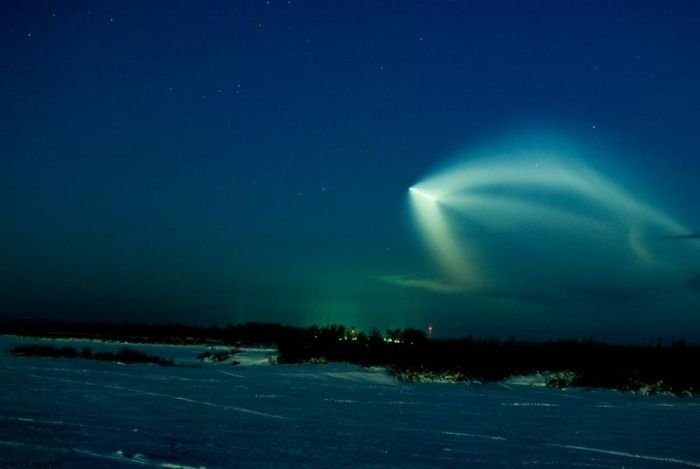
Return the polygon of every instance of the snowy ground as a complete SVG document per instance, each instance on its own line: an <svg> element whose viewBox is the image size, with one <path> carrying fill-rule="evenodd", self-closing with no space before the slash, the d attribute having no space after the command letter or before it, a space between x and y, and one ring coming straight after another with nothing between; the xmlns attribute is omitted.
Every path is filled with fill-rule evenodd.
<svg viewBox="0 0 700 469"><path fill-rule="evenodd" d="M29 467L28 463L40 463L50 467L112 467L132 464L159 467L306 466L387 466L514 467L700 467L700 400L664 396L646 397L612 391L556 390L514 383L485 385L399 383L380 370L366 370L349 365L234 366L208 363L200 367L160 367L153 365L123 365L76 359L16 358L3 352L18 343L37 343L35 339L0 337L0 454L0 467ZM207 349L202 346L141 345L132 347L188 364L196 364L196 354ZM114 349L122 345L77 341L46 341L55 345L90 346L95 350ZM250 364L266 363L270 351L246 351L241 361Z"/></svg>

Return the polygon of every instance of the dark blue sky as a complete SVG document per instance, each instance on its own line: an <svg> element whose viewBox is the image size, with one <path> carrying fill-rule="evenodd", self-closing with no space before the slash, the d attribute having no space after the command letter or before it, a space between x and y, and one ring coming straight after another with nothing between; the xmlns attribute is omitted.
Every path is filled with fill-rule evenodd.
<svg viewBox="0 0 700 469"><path fill-rule="evenodd" d="M593 245L595 263L568 265L582 274L560 283L551 281L562 253L578 249L561 233L551 253L520 239L516 263L497 242L480 249L481 264L492 266L498 281L481 288L432 288L447 277L413 223L407 189L455 159L470 162L474 151L501 148L566 152L558 142L565 140L580 151L575 157L692 232L700 231L700 144L697 137L700 120L700 5L696 2L439 1L390 2L262 1L252 2L100 2L4 1L0 7L0 218L0 313L6 316L225 323L246 320L272 320L291 323L336 322L371 327L435 325L436 332L645 337L659 334L700 336L700 264L685 261L679 268L628 267L635 262L623 256L602 259ZM689 238L666 243L692 252L698 242ZM601 276L600 272L623 272L624 282ZM464 219L453 215L450 226L464 225ZM455 235L459 246L469 236Z"/></svg>

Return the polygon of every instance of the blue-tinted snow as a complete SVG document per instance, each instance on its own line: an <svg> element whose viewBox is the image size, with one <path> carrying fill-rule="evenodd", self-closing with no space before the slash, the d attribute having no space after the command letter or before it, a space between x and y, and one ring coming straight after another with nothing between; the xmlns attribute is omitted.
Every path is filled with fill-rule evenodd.
<svg viewBox="0 0 700 469"><path fill-rule="evenodd" d="M661 396L647 397L604 390L559 390L520 385L400 384L380 370L366 370L350 365L233 366L208 364L200 367L160 367L153 365L123 365L76 359L16 358L3 352L0 356L0 462L61 462L63 466L112 467L132 464L156 467L307 466L380 466L591 467L700 467L700 400ZM187 346L138 345L132 347L194 365L196 354L207 347ZM122 345L71 341L52 341L57 345L90 346L95 350L118 348ZM19 343L36 343L33 339L0 336L0 347L3 351ZM251 363L264 363L268 352L249 353Z"/></svg>

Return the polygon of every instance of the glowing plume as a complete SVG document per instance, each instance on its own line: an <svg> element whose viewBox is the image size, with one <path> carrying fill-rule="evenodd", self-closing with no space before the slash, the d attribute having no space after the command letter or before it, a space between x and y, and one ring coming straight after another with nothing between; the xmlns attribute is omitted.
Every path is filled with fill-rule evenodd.
<svg viewBox="0 0 700 469"><path fill-rule="evenodd" d="M450 221L457 219L491 230L539 230L562 233L571 238L585 238L586 242L617 246L617 250L626 247L639 265L659 263L646 241L651 233L664 233L670 236L679 236L690 231L680 223L632 195L580 161L548 154L521 152L518 156L485 158L474 161L462 161L424 180L409 189L410 201L416 225L437 261L452 281L469 288L484 284L486 268L478 265L474 259L477 249L474 242L459 234Z"/></svg>

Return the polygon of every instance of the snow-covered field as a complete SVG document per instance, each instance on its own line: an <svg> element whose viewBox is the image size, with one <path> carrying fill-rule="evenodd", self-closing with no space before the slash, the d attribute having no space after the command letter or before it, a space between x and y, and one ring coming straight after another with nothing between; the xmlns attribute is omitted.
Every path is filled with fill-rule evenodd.
<svg viewBox="0 0 700 469"><path fill-rule="evenodd" d="M161 467L298 466L363 466L536 467L700 467L700 400L661 396L647 397L604 390L557 390L515 383L486 385L399 383L381 370L367 370L346 364L271 366L242 366L266 363L270 351L245 350L239 366L207 364L197 367L160 367L153 365L124 365L76 359L16 358L3 352L16 344L40 342L34 339L0 336L0 463L0 467L43 464L47 467L108 467L134 465ZM136 345L131 347L193 365L203 346ZM122 345L65 340L44 342L55 345L90 346L95 350L116 349Z"/></svg>

